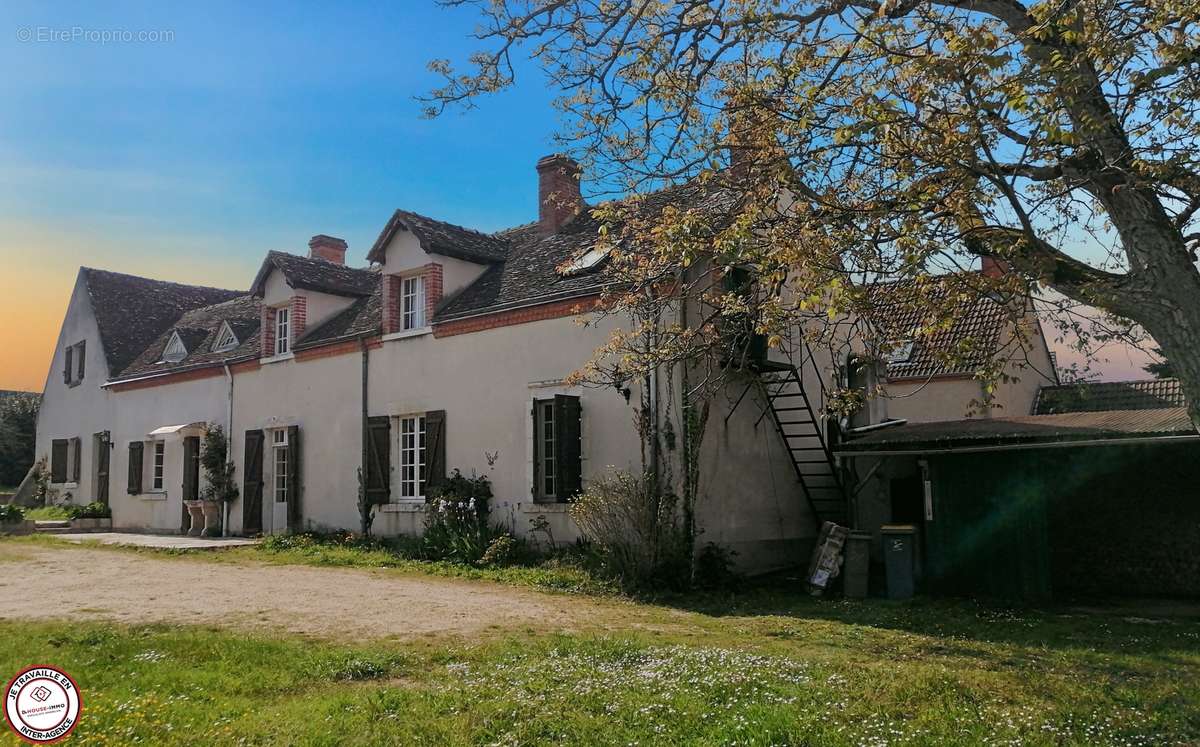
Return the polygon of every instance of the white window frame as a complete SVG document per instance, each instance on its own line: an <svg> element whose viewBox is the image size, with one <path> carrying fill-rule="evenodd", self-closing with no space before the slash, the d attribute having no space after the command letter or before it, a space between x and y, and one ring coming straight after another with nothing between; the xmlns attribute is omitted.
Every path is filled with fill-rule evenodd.
<svg viewBox="0 0 1200 747"><path fill-rule="evenodd" d="M395 502L424 502L426 498L428 459L426 438L427 434L425 412L399 416L398 438L399 448L399 485L395 495Z"/></svg>
<svg viewBox="0 0 1200 747"><path fill-rule="evenodd" d="M275 309L274 327L275 333L275 355L279 356L287 354L290 350L290 332L291 326L290 307L284 306Z"/></svg>
<svg viewBox="0 0 1200 747"><path fill-rule="evenodd" d="M165 440L156 440L151 442L150 477L150 492L155 493L160 493L165 492Z"/></svg>
<svg viewBox="0 0 1200 747"><path fill-rule="evenodd" d="M535 399L537 410L537 460L535 466L536 492L539 499L550 501L557 500L557 484L558 476L555 470L557 462L554 414L555 399Z"/></svg>
<svg viewBox="0 0 1200 747"><path fill-rule="evenodd" d="M416 275L401 278L401 330L406 331L415 330L424 328L426 324L425 315L425 279L423 275Z"/></svg>
<svg viewBox="0 0 1200 747"><path fill-rule="evenodd" d="M272 463L272 498L274 503L283 503L287 501L288 486L289 454L287 429L276 429L271 431Z"/></svg>
<svg viewBox="0 0 1200 747"><path fill-rule="evenodd" d="M160 362L171 363L176 363L181 361L188 356L188 351L178 332L176 330L172 335L164 349Z"/></svg>
<svg viewBox="0 0 1200 747"><path fill-rule="evenodd" d="M228 322L223 322L221 327L214 342L213 352L224 352L236 348L240 342Z"/></svg>

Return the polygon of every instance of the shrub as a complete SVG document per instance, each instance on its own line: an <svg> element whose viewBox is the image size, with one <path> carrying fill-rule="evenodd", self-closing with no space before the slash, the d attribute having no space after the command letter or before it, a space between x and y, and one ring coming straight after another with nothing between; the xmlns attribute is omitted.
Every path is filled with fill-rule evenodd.
<svg viewBox="0 0 1200 747"><path fill-rule="evenodd" d="M0 504L0 523L12 523L19 522L24 520L24 511L20 506L13 504Z"/></svg>
<svg viewBox="0 0 1200 747"><path fill-rule="evenodd" d="M696 559L695 574L695 582L698 587L709 589L733 589L741 583L743 577L734 570L735 564L734 557L738 554L731 549L709 542L703 548Z"/></svg>
<svg viewBox="0 0 1200 747"><path fill-rule="evenodd" d="M626 588L637 589L660 587L679 589L688 585L690 551L676 511L674 495L657 493L647 476L618 471L592 482L572 505L571 514L582 532L596 546L604 570Z"/></svg>
<svg viewBox="0 0 1200 747"><path fill-rule="evenodd" d="M203 448L200 455L200 462L205 474L207 484L201 496L204 500L230 502L238 498L239 490L234 475L235 465L228 457L228 443L221 425L210 425L205 429Z"/></svg>
<svg viewBox="0 0 1200 747"><path fill-rule="evenodd" d="M68 512L72 514L72 518L111 518L111 510L109 506L101 502L96 501L83 506L72 506L68 508Z"/></svg>
<svg viewBox="0 0 1200 747"><path fill-rule="evenodd" d="M488 522L492 492L488 477L465 477L457 468L444 483L433 490L426 512L425 529L422 539L422 552L427 559L477 563L500 531L489 529Z"/></svg>
<svg viewBox="0 0 1200 747"><path fill-rule="evenodd" d="M492 567L512 565L528 558L531 554L525 542L507 533L503 533L494 537L479 560L478 565L488 567Z"/></svg>

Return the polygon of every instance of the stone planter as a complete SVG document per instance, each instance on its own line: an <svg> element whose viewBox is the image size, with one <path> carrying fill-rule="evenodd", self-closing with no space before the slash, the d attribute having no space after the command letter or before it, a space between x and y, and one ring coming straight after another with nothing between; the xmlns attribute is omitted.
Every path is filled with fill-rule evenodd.
<svg viewBox="0 0 1200 747"><path fill-rule="evenodd" d="M190 520L190 526L187 534L190 536L201 536L204 528L204 519L203 502L198 500L192 501L183 501L188 511Z"/></svg>
<svg viewBox="0 0 1200 747"><path fill-rule="evenodd" d="M203 527L201 536L210 537L219 536L221 527L221 505L219 501L207 501L202 501Z"/></svg>
<svg viewBox="0 0 1200 747"><path fill-rule="evenodd" d="M35 525L34 521L24 520L15 522L0 522L0 534L5 534L20 535L29 534L34 531Z"/></svg>

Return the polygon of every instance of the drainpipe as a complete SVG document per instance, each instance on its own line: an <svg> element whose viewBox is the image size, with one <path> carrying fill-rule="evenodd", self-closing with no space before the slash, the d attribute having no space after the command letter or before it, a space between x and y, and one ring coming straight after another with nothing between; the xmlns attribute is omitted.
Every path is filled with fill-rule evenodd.
<svg viewBox="0 0 1200 747"><path fill-rule="evenodd" d="M226 438L227 442L227 462L233 459L233 423L234 401L234 383L232 371L227 359L222 363L225 376L228 382L228 400ZM223 507L222 536L229 537L229 501L222 501Z"/></svg>
<svg viewBox="0 0 1200 747"><path fill-rule="evenodd" d="M368 389L369 367L369 349L366 335L359 338L360 344L362 365L361 378L361 446L360 465L362 485L359 487L365 492L361 499L366 501L365 488L365 482L367 478L369 439ZM360 527L365 533L366 527L361 508L360 509Z"/></svg>

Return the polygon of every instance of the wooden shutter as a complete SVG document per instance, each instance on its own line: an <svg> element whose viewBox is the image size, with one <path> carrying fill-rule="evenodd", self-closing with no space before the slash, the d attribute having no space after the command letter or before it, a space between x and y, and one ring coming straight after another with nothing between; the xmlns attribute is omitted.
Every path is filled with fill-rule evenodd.
<svg viewBox="0 0 1200 747"><path fill-rule="evenodd" d="M73 369L73 346L67 346L65 349L65 359L63 371L64 383L69 385L72 381Z"/></svg>
<svg viewBox="0 0 1200 747"><path fill-rule="evenodd" d="M200 440L198 436L184 437L183 444L184 448L183 467L183 500L195 500L199 498L198 472Z"/></svg>
<svg viewBox="0 0 1200 747"><path fill-rule="evenodd" d="M262 531L263 458L264 432L260 430L247 430L245 434L245 446L243 466L243 521L242 528L243 534Z"/></svg>
<svg viewBox="0 0 1200 747"><path fill-rule="evenodd" d="M426 481L427 489L425 495L429 494L428 487L438 486L444 482L446 477L445 432L445 410L439 410L425 413L426 443Z"/></svg>
<svg viewBox="0 0 1200 747"><path fill-rule="evenodd" d="M64 439L56 439L52 441L51 460L51 483L67 483L68 440Z"/></svg>
<svg viewBox="0 0 1200 747"><path fill-rule="evenodd" d="M127 492L131 495L136 495L142 493L142 480L144 471L143 467L144 443L139 441L129 443L128 476L128 483Z"/></svg>
<svg viewBox="0 0 1200 747"><path fill-rule="evenodd" d="M110 463L111 450L110 445L111 437L108 431L96 434L95 442L97 448L96 459L96 500L107 505L109 501Z"/></svg>
<svg viewBox="0 0 1200 747"><path fill-rule="evenodd" d="M86 347L86 340L78 342L78 350L76 354L77 364L77 374L76 381L83 381L85 374L86 357L85 353Z"/></svg>
<svg viewBox="0 0 1200 747"><path fill-rule="evenodd" d="M368 418L367 465L365 487L367 502L372 505L389 503L390 498L390 455L391 443L390 426L391 418L386 416Z"/></svg>
<svg viewBox="0 0 1200 747"><path fill-rule="evenodd" d="M539 485L542 470L539 453L540 437L538 425L538 411L539 401L535 399L532 404L531 413L532 431L532 438L531 449L533 469L532 477L531 498L536 501L540 494Z"/></svg>
<svg viewBox="0 0 1200 747"><path fill-rule="evenodd" d="M300 492L301 459L300 428L296 426L289 426L287 430L288 443L287 447L288 453L287 463L288 469L286 496L289 528L294 531L299 531L301 527L302 514L300 502L301 490Z"/></svg>
<svg viewBox="0 0 1200 747"><path fill-rule="evenodd" d="M575 497L581 489L581 408L579 396L556 395L554 399L555 462L557 481L556 492L559 501L567 501Z"/></svg>
<svg viewBox="0 0 1200 747"><path fill-rule="evenodd" d="M72 461L71 468L71 481L78 484L81 476L81 442L79 438L74 438L70 440Z"/></svg>

